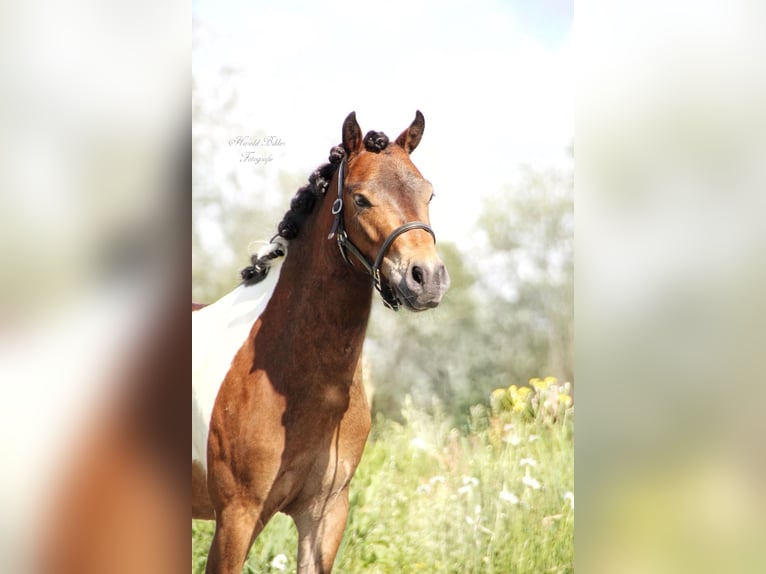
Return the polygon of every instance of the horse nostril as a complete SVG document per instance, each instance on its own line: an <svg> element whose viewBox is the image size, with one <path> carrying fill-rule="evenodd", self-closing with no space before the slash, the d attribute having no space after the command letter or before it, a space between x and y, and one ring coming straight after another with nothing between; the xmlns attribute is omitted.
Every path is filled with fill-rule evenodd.
<svg viewBox="0 0 766 574"><path fill-rule="evenodd" d="M416 266L413 266L411 273L413 278L415 282L421 285L422 285L424 280L423 275L423 271L420 267Z"/></svg>

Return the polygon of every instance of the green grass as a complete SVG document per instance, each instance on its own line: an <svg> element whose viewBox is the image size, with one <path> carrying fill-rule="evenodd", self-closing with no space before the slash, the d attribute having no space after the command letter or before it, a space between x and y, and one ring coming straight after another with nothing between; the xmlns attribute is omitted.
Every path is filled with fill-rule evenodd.
<svg viewBox="0 0 766 574"><path fill-rule="evenodd" d="M572 410L564 405L555 416L538 408L533 397L546 398L539 388L529 398L530 410L513 409L510 399L506 407L473 407L462 429L454 429L442 413L428 414L409 405L404 409L405 424L379 418L374 424L372 436L351 486L349 521L333 572L350 574L365 573L452 573L456 574L573 573L573 498L564 495L573 491L573 433ZM274 518L254 544L243 571L250 573L272 573L280 570L270 564L280 553L287 557L285 572L296 572L297 535L290 519L282 514ZM193 521L193 572L203 572L214 525L209 522Z"/></svg>

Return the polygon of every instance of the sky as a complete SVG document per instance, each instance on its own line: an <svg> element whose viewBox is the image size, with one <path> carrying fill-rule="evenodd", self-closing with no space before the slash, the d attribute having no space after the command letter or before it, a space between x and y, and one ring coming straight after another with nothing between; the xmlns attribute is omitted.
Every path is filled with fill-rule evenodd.
<svg viewBox="0 0 766 574"><path fill-rule="evenodd" d="M235 133L220 135L225 138L257 133L276 135L286 143L266 165L238 164L237 170L282 170L307 174L325 159L330 147L340 142L340 126L348 113L355 110L363 132L372 129L386 132L393 140L412 121L416 108L425 114L427 130L412 160L435 187L437 198L432 205L431 220L439 235L456 242L473 235L482 199L513 180L521 165L543 167L569 164L567 149L573 141L574 94L571 2L550 0L530 2L481 0L474 2L400 1L371 4L342 0L323 2L266 2L194 0L193 15L198 34L191 67L201 95L221 84L220 69L236 71L227 81L236 83ZM229 149L224 161L239 162Z"/></svg>

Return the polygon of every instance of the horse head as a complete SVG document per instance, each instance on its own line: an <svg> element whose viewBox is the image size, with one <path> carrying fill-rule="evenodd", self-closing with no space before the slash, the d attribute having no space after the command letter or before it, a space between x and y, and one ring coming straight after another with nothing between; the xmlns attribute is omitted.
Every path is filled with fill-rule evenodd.
<svg viewBox="0 0 766 574"><path fill-rule="evenodd" d="M353 111L346 119L342 128L344 157L337 178L338 197L333 209L336 219L334 234L345 259L349 251L373 277L373 281L388 306L396 310L400 304L414 312L438 306L450 283L449 275L435 248L435 236L430 227L429 204L434 196L433 188L411 161L410 155L419 144L424 130L424 116L418 111L413 122L391 143L383 133L371 131L364 137Z"/></svg>

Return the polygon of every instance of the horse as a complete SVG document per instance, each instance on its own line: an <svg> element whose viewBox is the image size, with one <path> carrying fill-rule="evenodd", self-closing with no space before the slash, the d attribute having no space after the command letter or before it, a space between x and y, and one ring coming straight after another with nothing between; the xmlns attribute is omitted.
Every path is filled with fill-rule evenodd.
<svg viewBox="0 0 766 574"><path fill-rule="evenodd" d="M331 149L329 161L311 174L308 184L297 191L273 239L251 257L251 265L242 270L242 284L211 306L193 305L193 375L192 516L216 521L206 574L239 574L254 540L277 511L291 516L298 530L298 574L330 574L347 521L349 484L360 461L371 426L371 415L362 382L362 349L375 289L391 310L423 311L438 306L450 284L448 271L437 253L428 213L434 189L409 159L424 134L425 120L419 110L411 124L392 143L383 132L369 131L364 137L353 111L342 124L342 144Z"/></svg>

